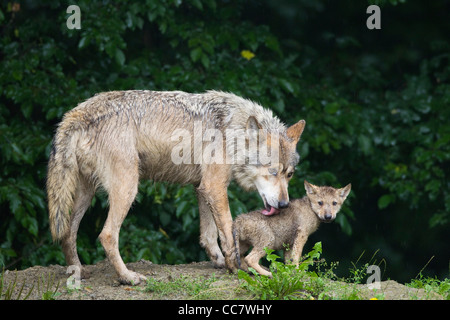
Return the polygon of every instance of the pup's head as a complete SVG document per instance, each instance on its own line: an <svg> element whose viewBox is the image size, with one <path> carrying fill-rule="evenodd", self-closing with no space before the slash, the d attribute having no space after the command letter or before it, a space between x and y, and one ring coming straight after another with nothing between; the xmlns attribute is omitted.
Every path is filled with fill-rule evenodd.
<svg viewBox="0 0 450 320"><path fill-rule="evenodd" d="M297 123L288 128L285 132L276 132L264 129L254 117L250 117L247 123L248 145L250 146L248 155L249 161L246 165L240 166L238 175L235 175L239 183L246 189L257 189L264 203L265 208L261 214L268 215L278 214L279 209L285 208L289 205L288 184L293 175L296 166L299 160L299 156L296 150L296 146L299 140L305 126L305 121L301 120ZM257 148L251 148L252 144Z"/></svg>
<svg viewBox="0 0 450 320"><path fill-rule="evenodd" d="M342 205L349 193L351 189L351 184L349 184L343 188L337 189L327 186L316 186L309 183L305 180L304 182L306 193L310 201L312 210L315 212L319 219L323 222L330 222L334 220Z"/></svg>

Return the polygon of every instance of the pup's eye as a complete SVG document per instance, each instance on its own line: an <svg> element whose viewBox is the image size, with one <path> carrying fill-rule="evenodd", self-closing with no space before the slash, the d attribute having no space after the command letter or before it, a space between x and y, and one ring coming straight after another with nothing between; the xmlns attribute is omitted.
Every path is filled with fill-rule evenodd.
<svg viewBox="0 0 450 320"><path fill-rule="evenodd" d="M323 201L318 201L318 203L321 207L323 205Z"/></svg>
<svg viewBox="0 0 450 320"><path fill-rule="evenodd" d="M335 206L338 204L336 203L338 202L334 201L331 203Z"/></svg>

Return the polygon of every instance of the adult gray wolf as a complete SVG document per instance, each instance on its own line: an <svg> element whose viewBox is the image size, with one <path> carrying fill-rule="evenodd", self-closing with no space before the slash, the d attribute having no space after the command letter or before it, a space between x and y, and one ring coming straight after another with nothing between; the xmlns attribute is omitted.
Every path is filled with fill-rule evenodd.
<svg viewBox="0 0 450 320"><path fill-rule="evenodd" d="M263 275L271 276L271 273L259 265L259 261L265 254L264 247L275 250L285 249L285 261L298 265L304 245L310 234L316 231L322 221L328 223L334 220L351 189L351 184L339 189L327 186L316 186L304 181L306 196L300 199L291 200L289 207L280 210L279 214L269 217L264 216L258 211L238 215L233 224L233 232L238 260L242 269L246 270L250 267L254 268L257 272ZM244 258L243 255L253 245L251 252Z"/></svg>
<svg viewBox="0 0 450 320"><path fill-rule="evenodd" d="M287 206L289 201L287 186L299 158L296 148L306 122L301 120L288 128L268 110L253 102L229 93L210 91L200 94L178 92L134 91L114 91L97 94L66 113L58 127L54 138L48 166L47 187L50 228L54 241L61 241L67 264L80 267L82 277L86 276L77 254L76 241L79 224L99 186L107 192L110 207L107 219L99 237L108 259L113 264L121 282L127 284L137 284L146 277L127 269L119 253L119 230L138 192L138 183L140 179L195 185L200 213L200 242L217 268L226 266L231 272L236 270L235 248L232 233L232 220L227 197L227 188L232 178L246 190L257 189L263 200L266 214L274 214L281 208ZM223 255L217 242L219 234Z"/></svg>

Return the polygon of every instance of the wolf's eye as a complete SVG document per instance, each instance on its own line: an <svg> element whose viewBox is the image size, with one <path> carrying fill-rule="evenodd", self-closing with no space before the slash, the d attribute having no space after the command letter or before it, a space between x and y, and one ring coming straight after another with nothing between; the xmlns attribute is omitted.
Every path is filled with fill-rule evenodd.
<svg viewBox="0 0 450 320"><path fill-rule="evenodd" d="M332 202L333 206L336 206L338 204L336 203L338 202L334 201Z"/></svg>
<svg viewBox="0 0 450 320"><path fill-rule="evenodd" d="M291 172L287 174L287 177L290 178L293 176L293 172Z"/></svg>
<svg viewBox="0 0 450 320"><path fill-rule="evenodd" d="M323 201L318 201L318 203L321 207L323 205Z"/></svg>

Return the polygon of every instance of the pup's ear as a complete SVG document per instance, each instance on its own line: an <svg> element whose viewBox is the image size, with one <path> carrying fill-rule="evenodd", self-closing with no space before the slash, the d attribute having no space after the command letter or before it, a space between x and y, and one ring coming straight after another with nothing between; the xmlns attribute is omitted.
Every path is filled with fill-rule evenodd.
<svg viewBox="0 0 450 320"><path fill-rule="evenodd" d="M305 189L308 195L309 194L314 194L315 192L315 188L317 187L311 184L305 180L304 179L304 183Z"/></svg>
<svg viewBox="0 0 450 320"><path fill-rule="evenodd" d="M300 120L300 121L293 125L288 128L286 133L288 137L288 138L292 139L296 143L299 141L304 129L306 123L305 120Z"/></svg>
<svg viewBox="0 0 450 320"><path fill-rule="evenodd" d="M342 196L343 200L345 200L349 193L351 189L351 184L349 184L343 188L339 189L338 192L340 196L341 198Z"/></svg>

